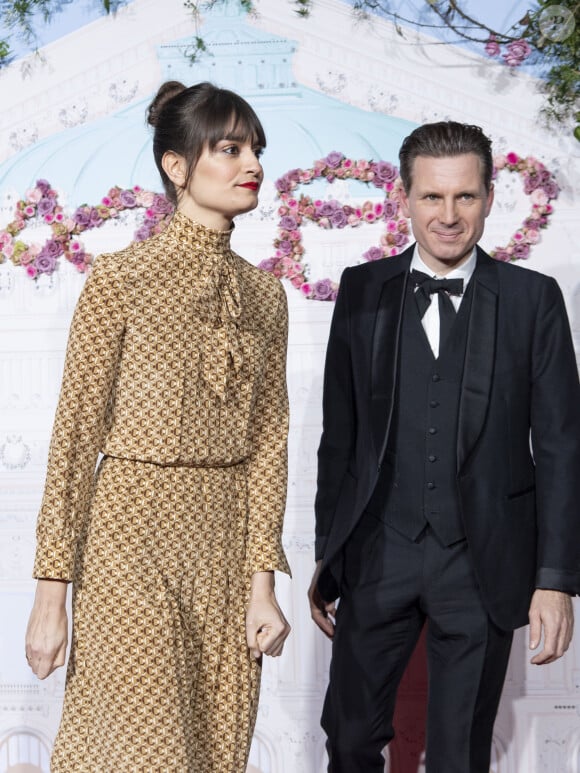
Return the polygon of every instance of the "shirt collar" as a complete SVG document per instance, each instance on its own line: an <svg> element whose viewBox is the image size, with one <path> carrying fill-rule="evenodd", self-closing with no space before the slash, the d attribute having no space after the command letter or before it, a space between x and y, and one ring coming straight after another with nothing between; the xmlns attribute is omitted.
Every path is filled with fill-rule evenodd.
<svg viewBox="0 0 580 773"><path fill-rule="evenodd" d="M464 287L466 287L471 278L476 267L477 259L477 251L475 246L468 259L462 264L448 273L443 277L436 274L424 263L420 256L417 243L415 245L410 267L411 270L415 269L437 279L447 278L451 279L460 278L464 280Z"/></svg>

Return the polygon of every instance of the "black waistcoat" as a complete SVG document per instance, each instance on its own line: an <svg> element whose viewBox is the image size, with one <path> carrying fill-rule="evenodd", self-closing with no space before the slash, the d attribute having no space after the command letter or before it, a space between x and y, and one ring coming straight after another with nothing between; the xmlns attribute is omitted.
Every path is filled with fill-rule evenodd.
<svg viewBox="0 0 580 773"><path fill-rule="evenodd" d="M443 544L449 545L465 537L461 516L456 480L456 446L459 400L472 292L470 282L449 335L443 344L438 359L434 357L420 319L412 286L408 290L403 313L396 404L383 465L377 486L367 507L369 511L409 538L416 539L428 523Z"/></svg>

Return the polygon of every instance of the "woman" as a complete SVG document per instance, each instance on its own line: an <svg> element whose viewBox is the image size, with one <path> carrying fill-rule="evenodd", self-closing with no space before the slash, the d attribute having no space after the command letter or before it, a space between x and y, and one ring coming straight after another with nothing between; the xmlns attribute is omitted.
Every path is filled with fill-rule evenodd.
<svg viewBox="0 0 580 773"><path fill-rule="evenodd" d="M285 379L287 312L285 293L277 280L244 261L229 248L233 217L256 208L263 171L258 158L266 143L262 127L252 108L236 94L204 83L188 88L171 81L162 86L149 108L149 121L154 127L154 154L167 194L177 208L165 232L114 254L100 256L81 294L72 325L59 404L52 438L46 486L37 529L38 543L34 574L39 579L26 639L27 658L35 674L43 679L64 662L67 641L66 586L73 581L73 634L62 719L52 758L52 773L184 773L240 773L245 770L257 707L261 654L279 655L290 629L275 599L273 570L289 571L280 542L286 487L287 397ZM104 456L94 473L99 450Z"/></svg>

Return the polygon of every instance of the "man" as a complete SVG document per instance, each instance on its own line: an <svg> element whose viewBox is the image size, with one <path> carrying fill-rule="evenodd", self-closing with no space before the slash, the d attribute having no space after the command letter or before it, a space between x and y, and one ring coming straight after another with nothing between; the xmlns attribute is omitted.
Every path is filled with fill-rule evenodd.
<svg viewBox="0 0 580 773"><path fill-rule="evenodd" d="M403 184L402 211L411 221L416 244L398 256L344 270L327 348L316 512L316 570L309 593L313 619L333 641L330 680L322 717L332 773L383 773L382 750L393 736L392 722L397 686L426 620L429 679L426 765L428 773L489 773L492 732L515 628L530 622L530 642L535 665L554 661L569 647L574 622L570 596L580 592L580 550L577 497L580 474L580 388L568 321L561 294L553 278L493 260L477 246L493 202L491 143L479 128L445 121L419 127L404 141L399 158Z"/></svg>

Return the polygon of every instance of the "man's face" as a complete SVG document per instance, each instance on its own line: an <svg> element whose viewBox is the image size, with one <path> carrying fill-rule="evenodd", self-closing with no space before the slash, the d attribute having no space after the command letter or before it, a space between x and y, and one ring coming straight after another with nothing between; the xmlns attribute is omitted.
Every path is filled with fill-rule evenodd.
<svg viewBox="0 0 580 773"><path fill-rule="evenodd" d="M483 233L485 219L490 212L493 201L493 185L487 193L483 180L481 161L475 153L438 158L419 156L413 161L411 190L402 194L401 206L404 216L410 217L414 236L419 246L419 253L426 265L436 273L446 273L466 260Z"/></svg>

